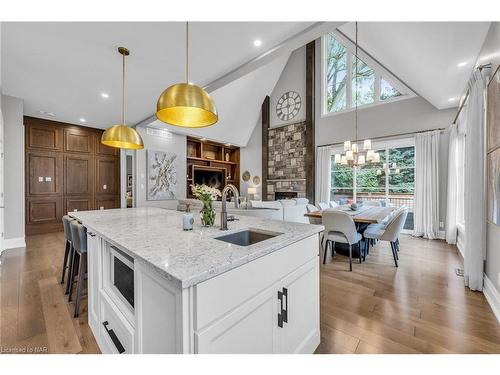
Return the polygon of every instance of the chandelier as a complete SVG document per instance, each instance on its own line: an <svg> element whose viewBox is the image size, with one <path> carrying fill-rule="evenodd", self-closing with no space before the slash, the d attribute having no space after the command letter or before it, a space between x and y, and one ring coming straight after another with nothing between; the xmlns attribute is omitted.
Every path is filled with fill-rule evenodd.
<svg viewBox="0 0 500 375"><path fill-rule="evenodd" d="M363 141L359 141L358 136L358 23L356 20L355 25L355 100L355 141L347 140L344 143L344 154L335 154L334 161L342 165L348 165L351 167L359 167L369 162L377 163L380 162L380 155L372 149L371 139L366 139Z"/></svg>

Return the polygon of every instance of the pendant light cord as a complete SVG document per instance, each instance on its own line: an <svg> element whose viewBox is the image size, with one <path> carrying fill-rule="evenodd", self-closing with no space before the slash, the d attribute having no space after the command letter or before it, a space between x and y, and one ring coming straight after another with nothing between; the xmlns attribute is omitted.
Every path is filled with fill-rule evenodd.
<svg viewBox="0 0 500 375"><path fill-rule="evenodd" d="M355 139L358 139L358 23L356 20L355 25L355 78L355 134Z"/></svg>
<svg viewBox="0 0 500 375"><path fill-rule="evenodd" d="M185 40L186 46L186 52L185 50L186 58L186 66L185 71L186 83L189 83L188 77L189 69L188 70L189 64L189 30L188 21L186 21L186 42Z"/></svg>
<svg viewBox="0 0 500 375"><path fill-rule="evenodd" d="M122 124L125 125L125 54L122 54Z"/></svg>

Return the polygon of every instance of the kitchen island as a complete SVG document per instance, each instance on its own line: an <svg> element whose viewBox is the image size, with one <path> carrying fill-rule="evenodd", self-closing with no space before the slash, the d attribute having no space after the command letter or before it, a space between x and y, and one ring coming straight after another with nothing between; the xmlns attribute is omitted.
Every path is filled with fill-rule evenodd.
<svg viewBox="0 0 500 375"><path fill-rule="evenodd" d="M319 233L323 230L322 226L284 222L241 216L238 221L228 222L229 231L220 231L219 227L202 227L196 217L193 231L182 231L182 213L158 208L142 208L76 212L69 213L87 228L89 324L103 353L313 353L320 341L319 318Z"/></svg>

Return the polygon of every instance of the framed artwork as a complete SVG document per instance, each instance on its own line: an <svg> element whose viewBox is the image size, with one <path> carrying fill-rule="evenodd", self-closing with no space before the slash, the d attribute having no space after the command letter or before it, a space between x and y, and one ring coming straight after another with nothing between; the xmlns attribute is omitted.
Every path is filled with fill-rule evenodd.
<svg viewBox="0 0 500 375"><path fill-rule="evenodd" d="M132 178L132 174L127 174L127 188L132 188L133 181Z"/></svg>
<svg viewBox="0 0 500 375"><path fill-rule="evenodd" d="M155 201L176 199L177 172L176 163L177 154L169 152L147 150L147 200Z"/></svg>

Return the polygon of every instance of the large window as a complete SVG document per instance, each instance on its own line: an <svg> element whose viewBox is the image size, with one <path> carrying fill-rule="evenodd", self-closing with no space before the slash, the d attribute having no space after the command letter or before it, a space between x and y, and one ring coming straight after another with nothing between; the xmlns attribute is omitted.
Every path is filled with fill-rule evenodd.
<svg viewBox="0 0 500 375"><path fill-rule="evenodd" d="M357 101L358 107L373 104L386 102L405 95L408 96L412 95L410 90L387 71L363 52L359 52L357 60L355 55L354 44L336 32L330 32L323 39L324 68L323 73L323 104L323 114L341 112L355 107ZM356 76L356 62L358 74Z"/></svg>
<svg viewBox="0 0 500 375"><path fill-rule="evenodd" d="M356 169L343 165L334 163L334 154L332 154L331 184L330 195L331 199L341 204L345 204L354 201L369 201L376 200L397 207L405 206L409 208L409 213L404 229L413 229L413 215L415 180L414 159L414 147L411 140L402 140L397 142L392 142L385 145L374 145L374 149L380 154L380 163L368 163L361 167Z"/></svg>

